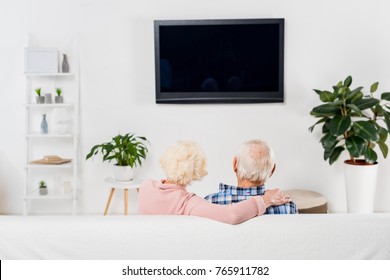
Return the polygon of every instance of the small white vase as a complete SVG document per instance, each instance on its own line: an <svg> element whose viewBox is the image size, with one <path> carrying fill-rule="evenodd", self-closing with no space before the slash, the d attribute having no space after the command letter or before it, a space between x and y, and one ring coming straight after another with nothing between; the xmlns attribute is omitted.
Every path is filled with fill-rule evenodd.
<svg viewBox="0 0 390 280"><path fill-rule="evenodd" d="M134 173L133 168L132 168L129 166L122 166L114 165L113 170L115 180L120 181L130 181L133 179L134 175Z"/></svg>
<svg viewBox="0 0 390 280"><path fill-rule="evenodd" d="M344 168L345 166L345 176L347 199L347 207L349 213L373 213L374 209L375 196L376 190L378 170L378 163L368 165L362 164L353 164L349 161L345 161ZM361 163L358 159L357 161Z"/></svg>
<svg viewBox="0 0 390 280"><path fill-rule="evenodd" d="M51 127L53 128L53 132L56 133L61 134L65 134L70 133L71 127L71 119L70 114L67 109L63 108L56 108L52 110L51 121Z"/></svg>

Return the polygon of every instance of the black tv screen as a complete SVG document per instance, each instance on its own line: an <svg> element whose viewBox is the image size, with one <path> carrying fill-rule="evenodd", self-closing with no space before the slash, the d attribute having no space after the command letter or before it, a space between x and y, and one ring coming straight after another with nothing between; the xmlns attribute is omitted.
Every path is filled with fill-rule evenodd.
<svg viewBox="0 0 390 280"><path fill-rule="evenodd" d="M154 22L155 40L156 99L156 103L251 103L284 102L284 19L235 19L233 20L166 20Z"/></svg>

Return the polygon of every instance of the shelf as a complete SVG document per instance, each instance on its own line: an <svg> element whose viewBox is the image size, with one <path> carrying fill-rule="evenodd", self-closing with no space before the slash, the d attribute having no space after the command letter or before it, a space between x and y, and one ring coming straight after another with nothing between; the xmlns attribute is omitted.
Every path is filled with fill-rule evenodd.
<svg viewBox="0 0 390 280"><path fill-rule="evenodd" d="M73 164L71 163L67 163L63 164L27 164L27 168L32 169L69 169L73 168Z"/></svg>
<svg viewBox="0 0 390 280"><path fill-rule="evenodd" d="M73 73L24 73L25 76L35 76L33 77L42 76L42 77L49 76L67 76L71 77L76 75Z"/></svg>
<svg viewBox="0 0 390 280"><path fill-rule="evenodd" d="M39 200L37 199L50 200L52 199L57 200L66 200L73 199L73 195L70 193L62 195L63 194L55 194L39 195L39 194L36 190L36 192L22 196L22 199L34 199Z"/></svg>
<svg viewBox="0 0 390 280"><path fill-rule="evenodd" d="M25 67L23 75L25 88L25 100L23 105L25 114L25 128L23 136L25 140L25 184L23 192L23 214L27 215L29 211L29 200L36 200L38 204L45 200L63 200L72 204L72 215L77 213L77 190L79 182L78 174L79 148L79 120L80 114L79 110L80 98L80 67L78 37L74 36L72 47L66 48L70 58L72 73L57 72L62 67L44 68L34 68ZM74 191L65 193L56 192L49 188L49 195L39 195L39 185L35 182L44 178L49 181L54 181L64 176L68 179ZM37 104L34 89L42 88L44 92L52 93L52 103ZM59 159L58 161L51 161L44 156L48 161L38 159L39 155L50 155L53 153L65 153L71 161L61 164L46 164L64 162ZM42 114L47 114L48 118L53 122L48 134L42 134L39 125L42 120ZM56 93L55 88L62 88L65 96L65 103L55 103ZM25 48L31 47L31 38L27 34ZM58 203L54 203L44 206L56 208ZM43 72L30 72L37 69L42 69ZM64 50L65 43L57 50ZM34 161L39 163L30 163Z"/></svg>
<svg viewBox="0 0 390 280"><path fill-rule="evenodd" d="M29 138L73 138L74 136L74 134L46 134L33 133L25 135L27 136L25 137Z"/></svg>
<svg viewBox="0 0 390 280"><path fill-rule="evenodd" d="M54 108L69 107L73 107L76 105L72 103L60 103L44 104L40 104L32 103L30 104L29 104L24 105L28 108Z"/></svg>

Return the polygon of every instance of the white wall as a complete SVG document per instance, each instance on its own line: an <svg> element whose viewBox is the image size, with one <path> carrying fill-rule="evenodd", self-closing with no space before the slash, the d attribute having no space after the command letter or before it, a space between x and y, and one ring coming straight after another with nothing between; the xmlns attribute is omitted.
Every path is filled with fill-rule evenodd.
<svg viewBox="0 0 390 280"><path fill-rule="evenodd" d="M274 147L278 166L277 171L267 186L284 189L299 188L319 191L327 197L331 211L346 211L342 161L330 166L323 159L319 133L308 133L308 127L316 121L308 113L319 102L313 88L325 89L349 75L353 76L357 86L362 85L367 88L373 81L380 81L380 90L390 90L390 37L388 33L390 22L388 1L382 1L242 0L190 0L144 0L140 1L96 0L1 0L0 5L0 87L1 91L0 112L0 213L21 213L22 207L21 197L24 181L24 107L23 46L26 33L30 33L42 47L60 47L78 32L80 41L81 59L81 159L93 145L108 140L117 132L133 131L149 138L151 145L149 157L138 173L139 177L163 178L158 162L159 157L167 146L180 139L193 139L200 143L208 156L209 176L189 189L202 196L216 190L219 181L233 184L235 180L230 166L235 151L241 142L253 138L264 138ZM154 99L154 70L153 19L246 18L273 18L285 17L285 104L211 105L156 105ZM82 190L79 201L80 213L102 213L108 194L108 189L104 188L103 179L111 174L110 166L97 159L87 162L81 160L80 173ZM390 211L390 179L388 173L390 162L380 159L381 165L376 207L377 211ZM122 213L122 196L117 194L112 203L113 212ZM135 211L135 193L130 193L131 211Z"/></svg>

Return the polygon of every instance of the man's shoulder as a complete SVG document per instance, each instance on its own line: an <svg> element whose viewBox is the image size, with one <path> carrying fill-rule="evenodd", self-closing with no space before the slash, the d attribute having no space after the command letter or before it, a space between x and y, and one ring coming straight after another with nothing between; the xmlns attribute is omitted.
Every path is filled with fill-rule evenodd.
<svg viewBox="0 0 390 280"><path fill-rule="evenodd" d="M228 190L230 186L226 184L222 183L219 183L219 185L218 192L212 193L203 198L211 203L218 204L230 204L231 199L230 199L228 194L227 191Z"/></svg>
<svg viewBox="0 0 390 280"><path fill-rule="evenodd" d="M210 194L205 197L204 198L204 199L213 203L216 203L225 195L221 192L218 192Z"/></svg>
<svg viewBox="0 0 390 280"><path fill-rule="evenodd" d="M269 206L266 210L266 214L298 214L298 209L295 203L295 202L292 201L285 204L276 206Z"/></svg>

